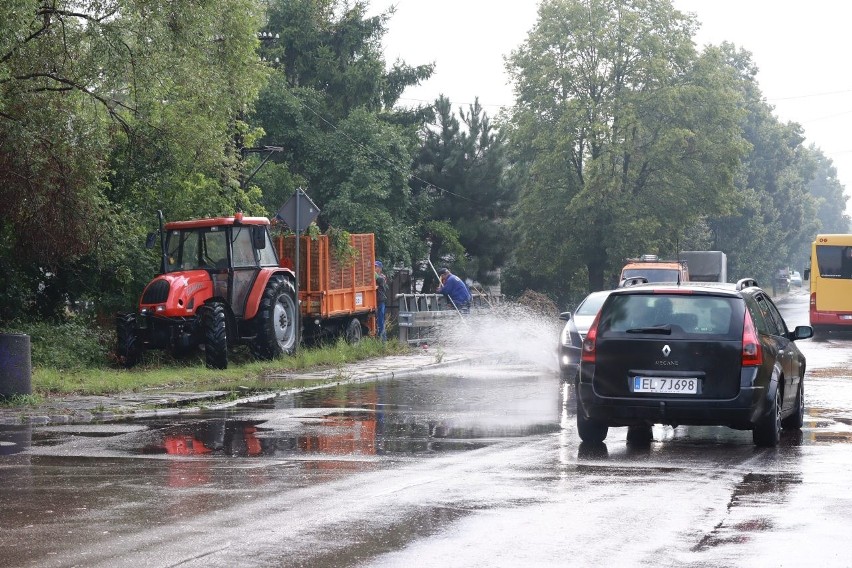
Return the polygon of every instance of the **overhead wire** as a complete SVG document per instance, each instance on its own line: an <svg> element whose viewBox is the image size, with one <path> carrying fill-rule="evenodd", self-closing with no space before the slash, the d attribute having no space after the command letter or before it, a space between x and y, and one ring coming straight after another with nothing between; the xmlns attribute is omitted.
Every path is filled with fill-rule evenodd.
<svg viewBox="0 0 852 568"><path fill-rule="evenodd" d="M486 103L478 102L480 107L492 107L496 108L501 109L507 108L513 106L510 104L502 104ZM409 101L414 102L431 104L432 101L426 99L422 99L409 97L399 97L399 101ZM468 102L455 103L464 106L473 106L478 103Z"/></svg>
<svg viewBox="0 0 852 568"><path fill-rule="evenodd" d="M767 98L768 102L769 101L792 100L799 99L811 98L841 94L852 93L852 89L846 89L844 90L832 91L789 96L783 97L779 97Z"/></svg>

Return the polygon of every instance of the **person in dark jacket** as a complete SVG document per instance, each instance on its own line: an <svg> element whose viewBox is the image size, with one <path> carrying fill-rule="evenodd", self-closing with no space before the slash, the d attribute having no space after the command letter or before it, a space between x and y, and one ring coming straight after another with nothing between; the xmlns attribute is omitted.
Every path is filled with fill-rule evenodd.
<svg viewBox="0 0 852 568"><path fill-rule="evenodd" d="M387 297L388 293L386 275L383 274L383 263L376 259L375 264L376 296L377 306L376 323L377 321L377 335L382 341L386 341L385 318Z"/></svg>
<svg viewBox="0 0 852 568"><path fill-rule="evenodd" d="M468 313L472 297L465 283L457 276L451 273L447 267L441 267L438 272L441 283L437 289L437 293L442 293L451 303L455 308L464 313Z"/></svg>

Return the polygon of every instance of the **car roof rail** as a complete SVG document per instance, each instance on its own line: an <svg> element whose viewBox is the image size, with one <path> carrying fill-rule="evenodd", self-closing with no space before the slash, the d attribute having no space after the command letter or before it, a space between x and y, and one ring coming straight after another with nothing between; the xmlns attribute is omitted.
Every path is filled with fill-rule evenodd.
<svg viewBox="0 0 852 568"><path fill-rule="evenodd" d="M619 285L620 288L629 287L638 285L642 284L646 284L649 282L647 278L643 276L638 276L636 277L626 278L621 281Z"/></svg>
<svg viewBox="0 0 852 568"><path fill-rule="evenodd" d="M739 291L745 288L750 287L759 287L758 282L753 278L744 278L737 281L736 286L736 290Z"/></svg>

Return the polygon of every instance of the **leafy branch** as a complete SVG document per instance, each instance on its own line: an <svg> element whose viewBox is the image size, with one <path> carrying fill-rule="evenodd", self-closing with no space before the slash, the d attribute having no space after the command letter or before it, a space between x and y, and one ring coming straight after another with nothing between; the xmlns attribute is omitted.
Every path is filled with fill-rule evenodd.
<svg viewBox="0 0 852 568"><path fill-rule="evenodd" d="M329 244L330 252L334 259L344 266L349 266L354 262L358 255L358 250L352 244L351 234L347 231L330 226L326 233L329 239Z"/></svg>

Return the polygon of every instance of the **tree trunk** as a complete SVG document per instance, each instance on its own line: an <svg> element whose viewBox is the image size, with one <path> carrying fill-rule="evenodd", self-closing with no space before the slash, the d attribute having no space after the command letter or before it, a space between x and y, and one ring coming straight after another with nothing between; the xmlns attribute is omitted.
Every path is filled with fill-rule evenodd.
<svg viewBox="0 0 852 568"><path fill-rule="evenodd" d="M604 285L604 271L605 263L600 260L595 260L587 263L589 291L600 291L608 288L609 287Z"/></svg>

